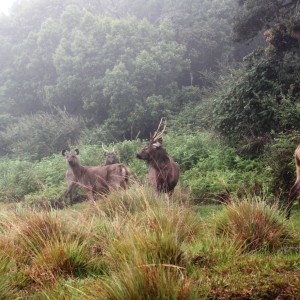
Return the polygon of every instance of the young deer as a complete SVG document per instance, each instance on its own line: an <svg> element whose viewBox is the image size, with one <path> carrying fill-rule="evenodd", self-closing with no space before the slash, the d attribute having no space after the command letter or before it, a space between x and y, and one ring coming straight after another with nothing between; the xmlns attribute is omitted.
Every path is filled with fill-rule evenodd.
<svg viewBox="0 0 300 300"><path fill-rule="evenodd" d="M93 193L105 194L114 189L121 187L125 189L127 185L129 176L127 167L123 164L117 164L102 166L82 166L79 161L77 157L79 153L79 149L76 149L74 154L65 150L62 151L62 155L66 158L69 168L66 173L66 177L68 185L68 187L64 194L65 197L69 195L71 204L72 204L72 200L73 192L76 186L83 188L87 193L88 200L94 202Z"/></svg>

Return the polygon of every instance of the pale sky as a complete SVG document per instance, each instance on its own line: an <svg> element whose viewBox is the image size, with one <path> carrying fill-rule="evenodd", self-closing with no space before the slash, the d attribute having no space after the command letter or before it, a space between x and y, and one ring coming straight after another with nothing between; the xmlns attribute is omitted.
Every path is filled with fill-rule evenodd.
<svg viewBox="0 0 300 300"><path fill-rule="evenodd" d="M10 8L15 0L0 0L0 14L3 13L8 14Z"/></svg>

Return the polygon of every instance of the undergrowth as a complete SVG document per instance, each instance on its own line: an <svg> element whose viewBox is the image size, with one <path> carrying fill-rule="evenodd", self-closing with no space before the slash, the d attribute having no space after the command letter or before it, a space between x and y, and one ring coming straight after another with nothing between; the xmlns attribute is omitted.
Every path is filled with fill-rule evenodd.
<svg viewBox="0 0 300 300"><path fill-rule="evenodd" d="M169 204L163 197L156 197L152 191L146 187L135 184L127 190L116 191L105 197L97 199L95 206L85 202L59 211L49 210L45 211L29 209L19 205L2 211L0 225L0 298L7 299L23 298L38 299L193 299L262 299L279 298L296 299L300 294L300 283L299 224L297 220L299 213L295 212L290 221L286 221L276 206L269 206L262 200L250 198L224 206L219 205L201 206L194 204L183 189L177 187L175 194Z"/></svg>

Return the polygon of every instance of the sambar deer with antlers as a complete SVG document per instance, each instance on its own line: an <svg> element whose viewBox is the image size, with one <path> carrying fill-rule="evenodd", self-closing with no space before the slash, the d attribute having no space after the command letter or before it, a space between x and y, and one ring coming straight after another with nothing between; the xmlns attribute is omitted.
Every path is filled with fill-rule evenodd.
<svg viewBox="0 0 300 300"><path fill-rule="evenodd" d="M103 142L102 144L102 149L103 149L106 160L105 161L105 165L109 165L118 163L117 154L115 148L113 147L112 151L107 150L109 149L104 148Z"/></svg>
<svg viewBox="0 0 300 300"><path fill-rule="evenodd" d="M120 187L125 189L128 183L129 174L127 167L123 164L116 164L101 166L82 166L79 161L77 157L79 151L77 148L74 153L69 152L63 149L62 154L67 160L69 167L66 173L66 177L68 185L68 187L64 194L65 197L69 195L70 199L70 203L72 204L72 194L76 186L83 188L87 193L88 200L94 202L93 193L105 194L112 190Z"/></svg>
<svg viewBox="0 0 300 300"><path fill-rule="evenodd" d="M177 184L179 178L180 172L179 167L175 161L168 155L166 151L162 146L162 136L166 128L166 122L164 125L161 119L157 130L148 143L141 152L136 155L138 159L145 160L148 165L148 175L150 184L158 194L162 192L166 194L166 198L169 202L170 197L173 193L174 189Z"/></svg>
<svg viewBox="0 0 300 300"><path fill-rule="evenodd" d="M300 146L299 144L297 148L296 148L294 156L295 156L296 175L296 180L294 184L290 190L289 195L287 209L287 218L289 219L290 217L293 204L294 201L297 197L300 205Z"/></svg>

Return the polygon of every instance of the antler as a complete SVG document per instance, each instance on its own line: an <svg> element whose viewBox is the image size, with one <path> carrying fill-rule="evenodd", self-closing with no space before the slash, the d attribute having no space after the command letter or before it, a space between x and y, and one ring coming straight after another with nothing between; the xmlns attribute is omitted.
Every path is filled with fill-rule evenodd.
<svg viewBox="0 0 300 300"><path fill-rule="evenodd" d="M102 144L102 150L103 148L104 152L107 152L108 154L109 150L105 149L103 143Z"/></svg>
<svg viewBox="0 0 300 300"><path fill-rule="evenodd" d="M161 118L160 122L157 129L151 139L154 142L160 139L162 136L166 128L166 120L163 118Z"/></svg>

